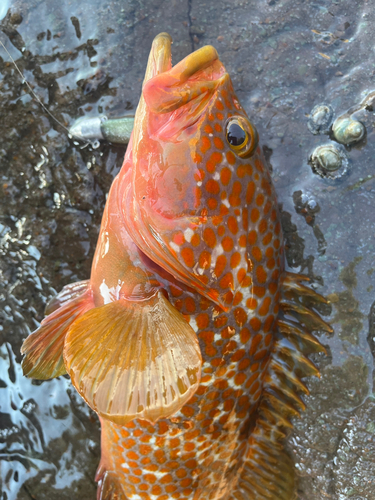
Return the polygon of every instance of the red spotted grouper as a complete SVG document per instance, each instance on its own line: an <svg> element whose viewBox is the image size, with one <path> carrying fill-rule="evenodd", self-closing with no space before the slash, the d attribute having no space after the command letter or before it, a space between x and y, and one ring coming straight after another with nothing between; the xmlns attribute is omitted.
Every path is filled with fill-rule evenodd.
<svg viewBox="0 0 375 500"><path fill-rule="evenodd" d="M46 379L68 373L77 391L100 418L102 433L102 453L97 475L99 499L146 500L190 499L201 500L292 499L295 491L293 464L283 449L283 439L291 418L305 407L298 394L307 390L300 377L319 373L304 354L325 350L310 332L331 329L311 307L325 299L301 283L308 278L286 272L279 211L270 174L259 147L257 132L235 95L229 76L212 45L201 48L171 67L171 36L162 32L153 42L133 131L121 171L113 182L104 212L90 279L64 287L48 306L41 326L25 340L22 348L24 373L30 377Z"/></svg>

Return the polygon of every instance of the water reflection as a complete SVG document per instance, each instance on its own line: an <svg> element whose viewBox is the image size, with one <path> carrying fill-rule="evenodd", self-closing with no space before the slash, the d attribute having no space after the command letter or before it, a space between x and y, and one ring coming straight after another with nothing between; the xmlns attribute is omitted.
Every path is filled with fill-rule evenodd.
<svg viewBox="0 0 375 500"><path fill-rule="evenodd" d="M24 377L20 366L16 361L10 344L6 343L0 347L0 396L1 402L0 425L2 488L2 499L16 499L20 491L35 477L42 485L48 483L55 489L69 488L85 476L80 463L92 442L87 437L84 423L71 411L70 382L63 377L46 382L36 382ZM89 413L83 404L79 409L87 419Z"/></svg>

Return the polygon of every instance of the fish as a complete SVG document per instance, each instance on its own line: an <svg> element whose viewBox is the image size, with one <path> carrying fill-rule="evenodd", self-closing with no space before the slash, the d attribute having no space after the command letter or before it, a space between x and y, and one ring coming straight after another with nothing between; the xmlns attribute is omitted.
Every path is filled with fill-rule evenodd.
<svg viewBox="0 0 375 500"><path fill-rule="evenodd" d="M96 474L98 500L142 499L289 500L295 497L296 481L293 462L285 450L284 441L293 418L306 408L301 395L309 392L302 378L320 373L306 355L326 350L314 335L315 331L333 332L331 326L320 317L318 308L328 301L308 285L309 277L285 271L285 253L278 203L269 168L263 157L256 129L235 94L231 80L213 45L200 48L172 67L170 35L161 32L152 43L133 130L121 170L113 182L106 203L89 280L68 285L46 306L46 316L37 330L24 340L22 365L25 376L44 380L68 373L77 392L98 415L101 423L101 460Z"/></svg>

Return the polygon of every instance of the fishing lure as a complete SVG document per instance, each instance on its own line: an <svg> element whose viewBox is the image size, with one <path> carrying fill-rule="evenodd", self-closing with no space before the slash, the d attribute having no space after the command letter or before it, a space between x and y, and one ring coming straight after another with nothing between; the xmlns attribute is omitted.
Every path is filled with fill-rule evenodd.
<svg viewBox="0 0 375 500"><path fill-rule="evenodd" d="M121 171L114 181L106 203L90 279L67 286L48 304L41 326L25 340L22 349L24 375L45 380L68 372L77 391L100 418L102 430L102 455L97 475L99 499L212 499L223 500L292 499L295 489L293 465L282 446L286 428L291 427L290 418L305 408L298 394L309 392L300 378L319 373L305 355L325 349L310 332L331 329L312 308L325 299L303 284L307 277L286 272L280 220L275 192L258 143L258 134L235 95L229 76L212 45L201 48L171 67L171 37L164 32L155 38L151 49L133 131Z"/></svg>

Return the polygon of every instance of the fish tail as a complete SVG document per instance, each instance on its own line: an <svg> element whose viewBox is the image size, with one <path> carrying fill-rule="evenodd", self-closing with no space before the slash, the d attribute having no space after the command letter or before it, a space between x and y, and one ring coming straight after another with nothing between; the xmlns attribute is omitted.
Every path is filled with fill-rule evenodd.
<svg viewBox="0 0 375 500"><path fill-rule="evenodd" d="M47 305L46 310L47 315L43 320L39 328L26 338L21 348L21 352L24 356L22 363L23 372L25 376L37 379L49 379L62 375L66 373L63 356L64 339L69 328L76 319L90 309L94 307L91 291L89 288L89 282L85 281L68 285Z"/></svg>
<svg viewBox="0 0 375 500"><path fill-rule="evenodd" d="M287 433L293 426L290 419L299 415L306 407L300 397L300 393L309 394L308 390L302 379L307 376L320 376L318 368L306 357L309 353L327 352L311 332L321 330L330 333L334 330L325 322L314 309L317 305L327 303L325 298L303 284L308 278L304 276L285 272L281 288L280 314L277 323L276 339L264 383L262 397L259 404L256 425L250 437L244 466L239 480L237 489L232 495L231 500L291 500L295 498L296 482L293 462L284 448L284 440Z"/></svg>

